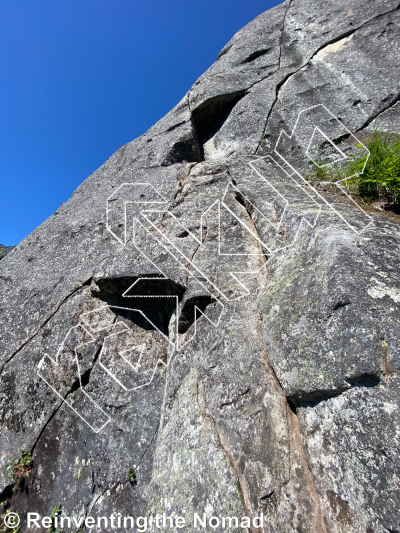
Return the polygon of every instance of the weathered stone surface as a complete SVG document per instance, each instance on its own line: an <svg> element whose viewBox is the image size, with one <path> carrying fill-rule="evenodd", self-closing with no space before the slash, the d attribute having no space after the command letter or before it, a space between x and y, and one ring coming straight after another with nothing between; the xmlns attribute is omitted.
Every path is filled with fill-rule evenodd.
<svg viewBox="0 0 400 533"><path fill-rule="evenodd" d="M0 478L3 508L21 514L21 531L27 531L26 511L46 516L60 503L62 516L80 519L120 513L125 516L154 518L148 530L157 532L156 513L185 517L186 526L168 531L193 531L193 514L253 519L264 513L264 527L216 524L214 531L360 533L400 532L399 440L400 300L400 230L398 224L307 185L300 177L311 168L306 153L317 125L332 141L346 140L340 146L346 156L355 145L349 133L364 137L376 126L399 133L400 12L396 1L360 2L290 0L263 14L239 31L177 106L146 133L119 150L75 191L67 202L1 261L0 448L5 464L17 459L22 451L31 451L35 469L18 485L1 469ZM114 528L103 524L90 529L98 533ZM72 524L63 531L78 531ZM137 531L131 526L116 531Z"/></svg>

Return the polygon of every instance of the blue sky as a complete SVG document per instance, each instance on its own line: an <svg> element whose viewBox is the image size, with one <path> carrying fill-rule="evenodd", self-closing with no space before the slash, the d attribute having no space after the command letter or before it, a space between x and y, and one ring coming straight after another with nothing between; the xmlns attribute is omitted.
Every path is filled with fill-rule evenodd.
<svg viewBox="0 0 400 533"><path fill-rule="evenodd" d="M120 147L143 133L169 111L184 95L197 78L216 60L217 54L237 31L255 17L280 2L268 0L203 0L196 2L177 0L166 0L0 0L0 147L0 243L7 245L17 244L67 200L78 185Z"/></svg>

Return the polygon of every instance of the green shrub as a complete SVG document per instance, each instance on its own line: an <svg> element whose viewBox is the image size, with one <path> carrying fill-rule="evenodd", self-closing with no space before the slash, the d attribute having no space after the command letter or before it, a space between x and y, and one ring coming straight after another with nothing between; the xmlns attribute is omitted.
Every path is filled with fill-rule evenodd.
<svg viewBox="0 0 400 533"><path fill-rule="evenodd" d="M372 201L381 199L393 204L400 203L400 136L387 133L383 133L376 130L370 138L366 145L370 152L370 155L363 173L352 179L350 185L354 184L358 196L364 199ZM350 173L361 172L364 166L366 159L366 155L352 162L349 167Z"/></svg>
<svg viewBox="0 0 400 533"><path fill-rule="evenodd" d="M400 136L375 130L365 145L370 152L368 159L366 154L358 157L350 154L353 160L341 167L335 166L321 166L315 165L314 171L306 176L307 181L327 181L336 182L343 179L342 185L352 193L366 201L374 201L381 200L391 204L400 204ZM347 180L343 178L361 173ZM357 148L363 149L362 145L358 143Z"/></svg>

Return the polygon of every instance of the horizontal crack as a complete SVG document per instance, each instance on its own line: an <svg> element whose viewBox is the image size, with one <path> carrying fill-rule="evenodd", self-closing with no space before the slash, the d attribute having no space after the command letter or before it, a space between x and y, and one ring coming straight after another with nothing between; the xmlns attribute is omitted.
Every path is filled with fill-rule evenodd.
<svg viewBox="0 0 400 533"><path fill-rule="evenodd" d="M234 400L220 404L220 408L236 404L241 398L250 392L250 387L248 387L248 388L237 396Z"/></svg>
<svg viewBox="0 0 400 533"><path fill-rule="evenodd" d="M374 387L378 386L382 379L375 373L363 373L357 376L346 378L345 379L348 385L344 385L335 389L326 389L316 390L308 392L302 391L296 394L291 395L287 397L288 402L292 403L296 409L299 408L314 407L322 402L341 395L345 392L353 388L366 387Z"/></svg>
<svg viewBox="0 0 400 533"><path fill-rule="evenodd" d="M240 64L244 64L249 63L262 56L268 53L272 48L273 47L268 47L270 48L261 49L251 53L250 55L243 60Z"/></svg>

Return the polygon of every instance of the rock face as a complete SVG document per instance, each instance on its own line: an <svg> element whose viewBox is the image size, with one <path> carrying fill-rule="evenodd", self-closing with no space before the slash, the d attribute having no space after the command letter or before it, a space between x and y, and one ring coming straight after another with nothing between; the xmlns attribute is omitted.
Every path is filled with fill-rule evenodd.
<svg viewBox="0 0 400 533"><path fill-rule="evenodd" d="M0 474L3 507L21 516L21 532L38 531L26 523L27 511L47 516L60 504L62 516L82 520L86 517L154 517L163 513L185 519L185 527L165 527L165 531L194 531L193 517L239 517L239 525L212 522L207 531L371 533L400 532L400 376L400 226L378 214L367 214L349 202L317 192L304 181L315 146L336 158L338 141L345 157L356 143L351 141L376 125L399 132L400 13L398 1L289 0L256 18L231 39L216 61L175 108L146 133L119 150L75 191L66 203L1 261L1 387L0 391L1 451L5 465L18 460L22 450L32 452L33 470L17 485L5 469ZM90 531L105 532L113 527L95 524ZM64 523L63 531L78 531L80 527ZM136 527L115 527L119 531L138 531ZM154 519L147 530L160 531ZM262 528L253 519L264 515Z"/></svg>

